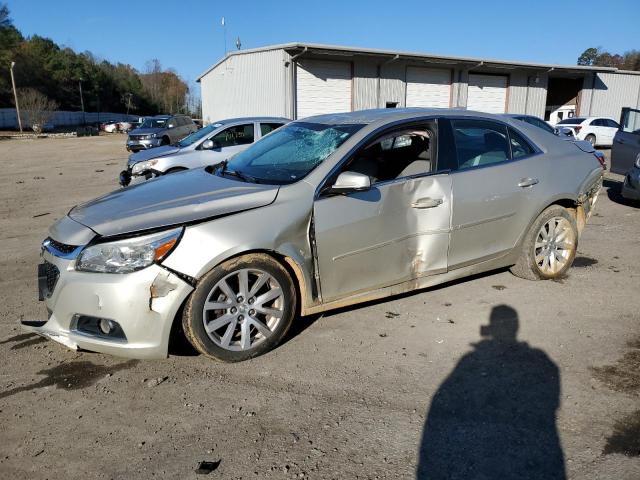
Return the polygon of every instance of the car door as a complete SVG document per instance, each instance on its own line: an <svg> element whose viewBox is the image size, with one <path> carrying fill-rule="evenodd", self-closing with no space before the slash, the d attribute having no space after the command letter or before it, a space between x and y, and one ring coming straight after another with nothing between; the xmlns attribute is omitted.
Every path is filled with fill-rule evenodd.
<svg viewBox="0 0 640 480"><path fill-rule="evenodd" d="M323 301L330 301L349 295L399 283L419 277L446 271L451 201L451 182L448 174L435 172L436 125L433 121L424 125L394 129L364 145L342 165L339 171L349 171L369 175L373 184L368 190L336 195L327 190L321 192L314 205L315 237Z"/></svg>
<svg viewBox="0 0 640 480"><path fill-rule="evenodd" d="M612 146L611 155L611 170L613 173L624 174L628 172L634 164L638 155L640 155L640 110L624 108L622 112L620 129L616 133Z"/></svg>
<svg viewBox="0 0 640 480"><path fill-rule="evenodd" d="M610 119L603 119L604 124L607 131L607 145L612 145L615 135L620 127L618 123Z"/></svg>
<svg viewBox="0 0 640 480"><path fill-rule="evenodd" d="M505 255L513 248L534 214L535 203L530 200L540 178L541 163L533 156L538 152L522 134L500 122L468 117L450 120L458 167L451 174L453 200L451 226L452 230L449 252L449 269L454 269Z"/></svg>
<svg viewBox="0 0 640 480"><path fill-rule="evenodd" d="M203 150L200 151L199 159L202 166L211 165L230 158L237 153L245 149L254 142L255 132L255 124L251 122L230 126L226 128L212 137L213 145L213 149Z"/></svg>

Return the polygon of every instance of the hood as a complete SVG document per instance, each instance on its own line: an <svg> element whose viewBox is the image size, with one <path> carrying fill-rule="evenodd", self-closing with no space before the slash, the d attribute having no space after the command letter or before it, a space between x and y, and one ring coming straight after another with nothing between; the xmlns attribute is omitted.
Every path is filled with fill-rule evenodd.
<svg viewBox="0 0 640 480"><path fill-rule="evenodd" d="M130 154L128 161L128 165L132 165L139 162L149 160L155 158L166 156L178 153L181 149L179 147L171 145L167 145L165 146L161 146L146 150L142 150L136 153Z"/></svg>
<svg viewBox="0 0 640 480"><path fill-rule="evenodd" d="M164 128L137 128L139 129L130 130L129 135L144 135L157 133L164 130Z"/></svg>
<svg viewBox="0 0 640 480"><path fill-rule="evenodd" d="M268 205L274 201L278 192L278 186L247 183L217 176L207 172L204 168L199 168L161 177L114 192L73 208L69 213L70 218L104 236L110 236L186 223Z"/></svg>

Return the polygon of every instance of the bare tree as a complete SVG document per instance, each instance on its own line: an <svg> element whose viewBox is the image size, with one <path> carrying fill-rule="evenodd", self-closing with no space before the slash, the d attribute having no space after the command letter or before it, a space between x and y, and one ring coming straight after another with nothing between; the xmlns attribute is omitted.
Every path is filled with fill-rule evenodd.
<svg viewBox="0 0 640 480"><path fill-rule="evenodd" d="M132 102L133 94L128 92L121 95L121 102L126 105L127 111L127 115L129 114L131 110L135 110L136 109L136 105Z"/></svg>
<svg viewBox="0 0 640 480"><path fill-rule="evenodd" d="M33 131L37 134L41 133L47 123L51 118L58 107L57 103L35 89L28 88L18 90L18 96L23 124L31 127Z"/></svg>

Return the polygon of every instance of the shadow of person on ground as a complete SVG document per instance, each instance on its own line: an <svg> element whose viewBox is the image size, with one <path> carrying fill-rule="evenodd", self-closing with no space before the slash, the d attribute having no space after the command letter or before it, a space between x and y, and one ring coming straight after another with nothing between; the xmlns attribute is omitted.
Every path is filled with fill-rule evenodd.
<svg viewBox="0 0 640 480"><path fill-rule="evenodd" d="M505 304L492 308L489 325L480 327L481 340L458 363L453 371L441 385L432 400L424 428L419 453L417 476L419 480L444 479L566 479L564 457L556 427L556 413L560 400L560 382L559 369L544 352L516 339L519 322L517 311Z"/></svg>

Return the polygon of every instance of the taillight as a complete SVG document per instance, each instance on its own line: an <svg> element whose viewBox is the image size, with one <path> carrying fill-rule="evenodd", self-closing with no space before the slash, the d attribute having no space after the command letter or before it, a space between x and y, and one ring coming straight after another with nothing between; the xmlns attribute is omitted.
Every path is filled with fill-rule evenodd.
<svg viewBox="0 0 640 480"><path fill-rule="evenodd" d="M575 133L577 133L581 130L582 126L576 126L575 128L574 126Z"/></svg>
<svg viewBox="0 0 640 480"><path fill-rule="evenodd" d="M601 166L605 171L606 169L606 160L603 153L599 151L595 151L597 152L594 152L594 155L601 165Z"/></svg>

